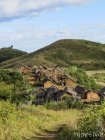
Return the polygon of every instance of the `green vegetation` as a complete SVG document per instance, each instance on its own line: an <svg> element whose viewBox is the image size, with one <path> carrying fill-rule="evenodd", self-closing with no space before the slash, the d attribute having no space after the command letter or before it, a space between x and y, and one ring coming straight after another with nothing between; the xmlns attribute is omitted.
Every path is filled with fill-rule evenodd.
<svg viewBox="0 0 105 140"><path fill-rule="evenodd" d="M36 87L29 86L25 79L27 75L24 76L20 73L16 71L11 69L12 70L1 69L0 72L0 140L24 140L28 139L29 140L41 138L46 140L48 135L48 139L49 137L48 131L53 131L53 139L62 140L97 140L101 138L105 139L105 102L100 105L85 105L79 101L71 97L67 98L63 101L56 102L50 101L52 102L46 102L44 105L40 106L31 105L34 100L35 102L35 95ZM65 68L65 73L69 74L79 81L78 83L91 90L97 90L101 88L95 82L105 82L104 74L101 73L90 76L87 75L85 69L94 69L105 68L105 45L98 43L88 41L84 40L60 40L48 46L33 53L28 54L17 50L12 47L0 49L0 68L4 68L17 67L21 65L38 65L42 64L45 65L52 66L57 64L63 67L71 66L69 68ZM80 66L80 68L77 67Z"/></svg>
<svg viewBox="0 0 105 140"><path fill-rule="evenodd" d="M92 137L94 133L95 134L100 135L104 134L104 128L105 118L105 114L104 107L105 109L105 104L100 105L102 106L94 106L87 110L89 111L85 112L85 114L81 119L79 123L79 126L80 130L84 132L85 133L87 133L91 135ZM93 140L95 139L97 138L93 138Z"/></svg>
<svg viewBox="0 0 105 140"><path fill-rule="evenodd" d="M23 75L18 72L10 70L0 70L0 97L4 99L10 99L8 98L12 97L10 98L15 97L20 93L22 94L23 91L26 90L26 82L24 80Z"/></svg>
<svg viewBox="0 0 105 140"><path fill-rule="evenodd" d="M12 70L0 70L0 99L1 97L0 104L0 139L3 140L23 140L30 139L28 140L37 139L41 139L39 138L45 139L49 138L51 134L48 133L53 132L53 139L62 140L97 140L103 137L104 137L105 125L104 127L105 121L105 103L102 103L102 105L95 105L93 106L85 105L79 101L75 100L71 97L67 98L63 101L55 102L48 102L41 106L39 106L31 105L31 104L34 98L35 101L35 96L30 94L37 89L34 88L29 86L24 80L24 79L23 75L16 71ZM74 66L67 69L66 67L65 72L69 74L70 74L75 78L77 79L79 83L85 86L86 88L91 89L97 89L97 86L95 82L95 78L89 77L87 76L86 71L82 69L75 66ZM28 96L27 98L23 97L24 93L29 95ZM5 101L3 100L6 99Z"/></svg>
<svg viewBox="0 0 105 140"><path fill-rule="evenodd" d="M12 93L13 85L11 84L7 84L4 82L0 82L0 97L5 99L11 97L9 96L13 94Z"/></svg>
<svg viewBox="0 0 105 140"><path fill-rule="evenodd" d="M1 48L0 51L0 63L10 59L12 59L22 55L25 55L27 53L16 49L13 49L13 46L10 47L6 48Z"/></svg>
<svg viewBox="0 0 105 140"><path fill-rule="evenodd" d="M22 140L26 138L31 140L31 136L32 137L36 140L39 134L39 136L47 134L43 131L46 130L56 130L65 123L72 127L75 127L78 120L81 114L81 112L76 110L69 110L63 111L65 110L58 111L48 110L42 106L34 107L36 106L27 106L19 105L18 107L14 104L9 103L11 102L6 102L2 101L1 103L0 101L0 139L5 140Z"/></svg>
<svg viewBox="0 0 105 140"><path fill-rule="evenodd" d="M71 98L72 99L67 99L64 101L60 101L56 102L52 101L53 102L48 102L45 104L44 105L47 109L54 110L60 110L71 109L75 108L78 109L82 109L86 107L86 105L85 105L79 101L75 100Z"/></svg>
<svg viewBox="0 0 105 140"><path fill-rule="evenodd" d="M91 140L89 139L94 140L104 139L105 137L105 125L104 127L105 121L105 103L104 103L100 106L93 106L87 110L88 109L84 110L84 114L80 119L77 124L78 124L76 129L74 129L69 126L64 126L58 135L58 139L63 140L63 139L68 140Z"/></svg>
<svg viewBox="0 0 105 140"><path fill-rule="evenodd" d="M104 69L105 67L105 45L103 44L98 43L84 40L74 40L67 39L63 40L60 40L56 42L52 43L52 44L37 51L11 60L9 61L5 61L5 62L0 64L1 69L2 68L17 67L21 65L29 65L27 64L36 65L41 65L41 64L49 66L59 65L63 67L67 67L71 65L71 66L75 65L79 67L83 68L87 70L100 69Z"/></svg>
<svg viewBox="0 0 105 140"><path fill-rule="evenodd" d="M98 82L104 82L105 84L105 74L99 73L97 73L93 75L92 78L96 80Z"/></svg>
<svg viewBox="0 0 105 140"><path fill-rule="evenodd" d="M71 67L67 69L66 68L66 72L76 78L79 84L83 85L85 87L89 90L97 90L101 88L100 86L96 84L95 79L93 77L89 77L86 73L84 69L78 68L75 66L73 66Z"/></svg>
<svg viewBox="0 0 105 140"><path fill-rule="evenodd" d="M13 85L14 83L14 87L15 85L18 79L18 81L23 81L23 75L18 72L7 70L0 70L0 82L2 82L2 81L7 83L8 84L12 83Z"/></svg>
<svg viewBox="0 0 105 140"><path fill-rule="evenodd" d="M36 139L36 140L41 138L43 139L47 139L52 136L51 135L51 131L53 133L52 135L53 139L62 140L97 140L103 137L104 139L105 125L104 127L105 121L105 103L102 103L102 105L85 105L79 101L71 97L67 98L66 97L64 101L52 102L54 101L48 102L47 102L43 105L39 106L31 105L34 100L35 102L35 94L32 93L34 92L35 93L36 89L35 87L30 87L26 82L22 74L18 72L13 70L9 70L1 69L0 72L0 128L0 139L3 140L29 140ZM99 78L95 77L88 77L84 69L79 68L76 66L71 66L73 67L65 68L65 73L72 75L72 76L78 80L79 84L80 84L86 87L87 89L98 90L99 87L96 85L95 80Z"/></svg>
<svg viewBox="0 0 105 140"><path fill-rule="evenodd" d="M104 139L104 133L105 127L104 129L105 119L105 103L104 103L100 106L92 106L88 108L82 110L70 109L59 110L55 111L55 110L46 109L46 107L42 106L30 106L22 104L21 104L17 106L16 105L9 102L10 101L4 102L6 101L0 101L0 139L5 140L20 140L27 139L31 140L31 138L37 139L37 138L42 136L44 137L43 139L47 138L48 133L45 132L49 131L49 132L53 131L56 135L54 135L55 139L62 140L90 140L90 139L94 140L98 140L103 137Z"/></svg>

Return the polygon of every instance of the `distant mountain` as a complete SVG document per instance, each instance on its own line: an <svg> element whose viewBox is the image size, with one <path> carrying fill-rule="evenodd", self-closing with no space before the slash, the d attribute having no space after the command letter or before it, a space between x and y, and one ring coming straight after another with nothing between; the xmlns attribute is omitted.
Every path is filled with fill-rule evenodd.
<svg viewBox="0 0 105 140"><path fill-rule="evenodd" d="M6 48L1 48L0 51L0 63L1 63L7 60L15 58L19 56L24 55L27 53L16 49L13 49L13 46L10 47Z"/></svg>
<svg viewBox="0 0 105 140"><path fill-rule="evenodd" d="M29 54L26 54L22 56L10 60L0 64L1 69L2 68L15 67L23 65L45 65L50 66L59 65L65 67L72 65L76 65L83 68L88 69L101 69L105 68L105 44L84 40L66 39L62 40L59 40L39 50Z"/></svg>

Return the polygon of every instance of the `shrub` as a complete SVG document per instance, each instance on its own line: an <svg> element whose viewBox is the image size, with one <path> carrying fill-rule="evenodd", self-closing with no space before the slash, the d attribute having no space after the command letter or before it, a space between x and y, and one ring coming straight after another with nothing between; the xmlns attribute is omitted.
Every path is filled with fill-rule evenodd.
<svg viewBox="0 0 105 140"><path fill-rule="evenodd" d="M22 74L19 73L19 72L7 70L0 70L0 98L5 99L7 99L11 97L11 98L13 97L14 99L16 95L16 99L18 97L17 95L21 93L24 93L24 91L27 91L27 84L24 79Z"/></svg>
<svg viewBox="0 0 105 140"><path fill-rule="evenodd" d="M43 105L48 109L59 110L63 109L67 109L67 103L63 101L62 102L58 101L60 102L53 101L49 102L48 102Z"/></svg>
<svg viewBox="0 0 105 140"><path fill-rule="evenodd" d="M71 128L65 125L64 125L60 127L58 131L58 135L57 135L56 139L61 140L83 140L77 135L79 135L79 132L77 130L73 130L71 126ZM82 139L84 140L86 139Z"/></svg>
<svg viewBox="0 0 105 140"><path fill-rule="evenodd" d="M85 110L84 111L83 115L82 115L77 124L77 126L74 130L72 127L65 125L60 128L59 131L57 138L57 139L64 140L99 140L100 139L104 140L105 138L105 124L104 126L105 122L105 103L104 103L100 106L92 106L92 107Z"/></svg>
<svg viewBox="0 0 105 140"><path fill-rule="evenodd" d="M89 89L92 90L96 90L97 85L96 84L94 79L88 76L87 75L84 69L78 68L75 66L69 68L67 69L69 70L65 71L77 79L79 84L83 85Z"/></svg>
<svg viewBox="0 0 105 140"><path fill-rule="evenodd" d="M85 106L83 103L75 99L72 98L70 99L67 100L67 99L64 101L57 101L59 102L54 101L48 102L43 105L48 109L58 110L67 109L75 108L78 109L83 109Z"/></svg>
<svg viewBox="0 0 105 140"><path fill-rule="evenodd" d="M68 99L67 101L66 99L67 105L67 106L70 110L70 108L82 109L86 107L86 105L85 105L80 101L76 99Z"/></svg>
<svg viewBox="0 0 105 140"><path fill-rule="evenodd" d="M100 138L100 137L104 137L105 127L104 129L105 117L105 108L104 110L105 106L105 103L100 106L99 107L95 106L91 107L86 113L80 120L78 124L79 126L80 131L83 133L88 134L87 136L88 140L90 138L92 138L92 140L96 140Z"/></svg>

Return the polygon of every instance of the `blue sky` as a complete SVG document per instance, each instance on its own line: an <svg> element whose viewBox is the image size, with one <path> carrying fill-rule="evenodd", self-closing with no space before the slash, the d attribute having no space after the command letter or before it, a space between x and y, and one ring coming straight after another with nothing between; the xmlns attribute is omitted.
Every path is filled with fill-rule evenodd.
<svg viewBox="0 0 105 140"><path fill-rule="evenodd" d="M105 0L0 0L0 47L7 47L11 45L15 48L31 52L43 47L59 39L84 39L105 43Z"/></svg>

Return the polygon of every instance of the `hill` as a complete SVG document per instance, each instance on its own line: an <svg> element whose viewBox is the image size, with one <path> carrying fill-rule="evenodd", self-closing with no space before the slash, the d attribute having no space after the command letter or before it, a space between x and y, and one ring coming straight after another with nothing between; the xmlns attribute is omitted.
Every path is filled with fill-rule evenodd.
<svg viewBox="0 0 105 140"><path fill-rule="evenodd" d="M84 40L66 39L62 40L59 40L39 50L29 54L15 58L0 64L0 67L5 68L23 65L45 65L50 66L59 65L65 67L69 66L70 65L76 65L83 68L88 69L101 69L105 68L105 44L98 43L90 41Z"/></svg>
<svg viewBox="0 0 105 140"><path fill-rule="evenodd" d="M0 63L1 63L7 60L15 58L22 55L26 54L27 53L16 49L13 49L12 45L11 47L5 48L1 48L0 51Z"/></svg>

